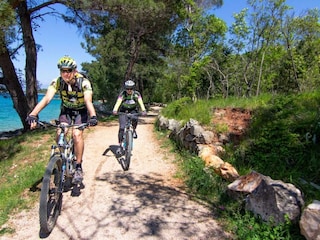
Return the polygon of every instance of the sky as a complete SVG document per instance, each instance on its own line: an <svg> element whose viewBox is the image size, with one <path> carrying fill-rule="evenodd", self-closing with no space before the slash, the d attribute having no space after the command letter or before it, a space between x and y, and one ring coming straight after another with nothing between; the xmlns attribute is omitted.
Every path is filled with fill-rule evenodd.
<svg viewBox="0 0 320 240"><path fill-rule="evenodd" d="M36 43L41 45L42 49L38 54L37 77L41 85L41 88L47 88L51 80L59 76L59 72L57 67L57 63L60 58L65 55L69 55L70 57L74 58L78 65L78 70L81 70L81 62L90 62L95 59L81 47L80 43L85 41L79 31L75 26L65 23L61 20L53 17L46 17L44 22L40 22L40 27L34 34ZM220 8L213 11L212 13L226 22L229 27L232 23L234 21L233 14L238 13L243 9L247 7L247 0L224 0L224 5ZM297 15L298 15L307 9L320 8L320 0L287 0L285 4L292 6ZM16 68L24 69L25 59L24 52L20 52L18 60L14 62Z"/></svg>

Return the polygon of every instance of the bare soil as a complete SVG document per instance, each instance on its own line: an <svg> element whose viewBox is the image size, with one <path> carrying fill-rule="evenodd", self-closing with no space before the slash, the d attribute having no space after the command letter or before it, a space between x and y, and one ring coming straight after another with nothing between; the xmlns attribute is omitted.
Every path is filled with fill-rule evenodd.
<svg viewBox="0 0 320 240"><path fill-rule="evenodd" d="M215 109L213 113L212 122L213 126L219 125L223 125L223 124L227 125L228 133L231 138L231 140L234 144L238 144L246 133L247 130L250 124L252 113L250 110L238 108L223 108L219 109ZM217 138L216 141L218 141Z"/></svg>
<svg viewBox="0 0 320 240"><path fill-rule="evenodd" d="M2 236L1 240L14 239L70 239L131 239L160 239L165 240L200 239L232 239L231 235L224 230L217 222L214 210L204 203L196 200L186 192L181 181L174 178L176 171L174 163L174 154L167 149L161 146L154 133L154 125L155 117L148 113L147 117L140 118L140 122L137 130L138 138L134 140L133 153L131 165L129 171L123 171L111 150L106 156L101 155L108 146L114 151L117 143L118 122L97 126L88 131L85 138L84 171L84 187L78 196L72 196L71 192L64 193L62 212L52 233L48 237L39 233L38 202L33 208L12 216L7 224L11 228L15 229L15 233Z"/></svg>

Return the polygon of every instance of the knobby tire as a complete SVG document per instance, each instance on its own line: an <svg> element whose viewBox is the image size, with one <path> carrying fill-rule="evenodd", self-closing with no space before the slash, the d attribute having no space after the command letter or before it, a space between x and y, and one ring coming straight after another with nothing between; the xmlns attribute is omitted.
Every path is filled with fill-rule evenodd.
<svg viewBox="0 0 320 240"><path fill-rule="evenodd" d="M72 187L73 183L72 182L74 174L75 166L76 168L75 161L74 144L74 143L73 139L70 139L68 143L69 147L69 152L67 155L67 159L69 159L72 161L68 162L67 160L66 164L65 179L64 185L63 192L65 192L69 191Z"/></svg>
<svg viewBox="0 0 320 240"><path fill-rule="evenodd" d="M71 166L67 166L69 167L68 172L68 177L73 177L73 173L70 171L73 170L71 171L75 170L76 166L75 152L74 149L74 143L73 139L70 139L69 144L70 150L70 154L72 154L72 158L71 159L69 154L68 158L72 161L69 163L73 165Z"/></svg>
<svg viewBox="0 0 320 240"><path fill-rule="evenodd" d="M41 190L40 197L39 216L40 226L40 231L43 233L49 234L53 229L56 223L58 217L61 211L62 203L62 168L62 160L60 154L56 154L51 157L46 169L45 173L43 177Z"/></svg>
<svg viewBox="0 0 320 240"><path fill-rule="evenodd" d="M130 166L131 156L132 152L133 136L133 132L129 130L128 132L127 130L126 137L126 141L127 145L126 143L125 160L125 170L128 170Z"/></svg>

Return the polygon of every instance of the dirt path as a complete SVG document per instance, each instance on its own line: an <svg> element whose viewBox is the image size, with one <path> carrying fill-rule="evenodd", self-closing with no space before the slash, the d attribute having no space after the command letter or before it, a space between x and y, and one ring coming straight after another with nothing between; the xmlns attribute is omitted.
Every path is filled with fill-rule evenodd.
<svg viewBox="0 0 320 240"><path fill-rule="evenodd" d="M71 196L70 191L64 194L62 212L52 233L48 236L40 236L39 232L38 209L38 204L32 209L21 213L11 218L8 225L16 230L16 234L1 236L1 240L12 239L38 239L42 238L49 239L105 239L109 240L116 239L159 239L163 240L198 239L230 239L228 234L224 232L214 219L214 214L203 204L193 201L183 189L177 180L173 179L174 169L172 162L172 156L161 149L153 131L153 122L155 118L146 117L141 119L141 123L138 127L138 138L134 142L133 156L129 171L124 172L114 156L110 151L106 157L101 155L109 145L116 145L118 127L116 123L105 126L97 126L85 137L86 147L83 166L85 174L84 179L85 188L81 190L81 194L76 197Z"/></svg>

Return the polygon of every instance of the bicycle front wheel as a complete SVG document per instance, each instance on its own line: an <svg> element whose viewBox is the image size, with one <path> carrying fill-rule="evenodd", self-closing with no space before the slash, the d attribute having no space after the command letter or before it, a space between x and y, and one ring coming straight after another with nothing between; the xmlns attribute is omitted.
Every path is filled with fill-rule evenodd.
<svg viewBox="0 0 320 240"><path fill-rule="evenodd" d="M127 145L126 143L125 156L125 170L128 170L130 165L131 157L132 153L133 141L133 132L129 130L129 131L126 132L126 141Z"/></svg>
<svg viewBox="0 0 320 240"><path fill-rule="evenodd" d="M62 160L60 155L56 154L51 157L43 177L41 190L40 197L39 216L40 226L40 231L47 234L51 232L55 226L56 222L61 210L62 202Z"/></svg>
<svg viewBox="0 0 320 240"><path fill-rule="evenodd" d="M73 138L71 138L68 144L69 146L69 154L67 155L67 159L71 160L69 161L67 161L66 171L66 175L68 178L72 178L74 173L75 167L74 162L75 164L75 160L74 143Z"/></svg>

